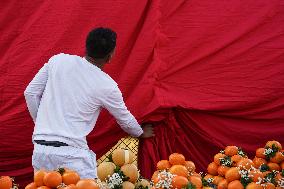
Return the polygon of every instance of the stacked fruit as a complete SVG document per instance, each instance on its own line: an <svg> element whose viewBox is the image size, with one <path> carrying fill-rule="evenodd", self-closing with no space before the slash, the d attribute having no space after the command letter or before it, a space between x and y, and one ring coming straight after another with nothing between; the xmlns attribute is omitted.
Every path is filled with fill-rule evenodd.
<svg viewBox="0 0 284 189"><path fill-rule="evenodd" d="M214 156L214 160L207 166L207 174L197 174L195 171L195 164L191 161L186 161L186 159L182 154L174 153L169 156L168 160L162 160L157 163L157 168L152 177L152 186L147 180L143 179L139 176L139 171L134 163L134 155L131 151L122 149L116 149L109 157L110 161L101 163L98 167L98 175L99 179L95 180L91 179L80 179L79 174L72 170L65 168L61 168L57 170L53 171L40 170L35 172L33 182L27 185L24 189L117 189L147 189L151 188L162 189L219 189L279 189L284 188L284 151L281 144L276 141L268 141L264 147L256 149L256 154L253 160L249 159L245 153L239 148L235 146L228 146L222 151ZM17 187L9 176L0 176L0 189L16 189Z"/></svg>
<svg viewBox="0 0 284 189"><path fill-rule="evenodd" d="M130 189L139 188L141 189L146 188L150 188L150 183L145 179L143 179L139 178L139 172L137 167L134 163L133 165L134 159L134 155L131 151L123 149L117 149L113 151L113 152L109 157L109 162L102 162L98 167L98 172L99 184L100 188L108 188L112 189L117 188Z"/></svg>
<svg viewBox="0 0 284 189"><path fill-rule="evenodd" d="M160 188L158 189L165 188L163 189L168 188L166 189L172 188L176 188L178 189L186 187L187 188L194 188L198 189L202 188L202 183L201 176L195 172L195 164L191 161L186 161L184 156L178 153L174 153L170 155L168 160L162 160L157 163L157 171L155 171L152 177L152 180L154 188Z"/></svg>
<svg viewBox="0 0 284 189"><path fill-rule="evenodd" d="M252 160L247 158L244 152L239 148L235 146L227 146L224 151L222 151L214 156L214 162L210 163L207 168L208 173L203 179L203 185L211 185L212 188L225 189L267 189L280 188L284 188L283 176L284 172L282 172L283 168L283 163L284 157L281 151L282 148L280 143L276 141L268 141L265 148L260 148L256 150L256 157Z"/></svg>
<svg viewBox="0 0 284 189"><path fill-rule="evenodd" d="M18 189L18 185L14 183L14 182L13 178L12 178L8 176L0 176L0 189L13 189L11 188L16 189Z"/></svg>
<svg viewBox="0 0 284 189"><path fill-rule="evenodd" d="M209 164L207 168L207 170L208 174L203 178L203 185L205 185L211 187L217 186L217 188L221 189L232 188L236 188L241 189L241 185L242 185L240 181L241 176L239 167L244 167L245 169L250 168L253 166L253 162L249 159L247 157L245 153L242 149L235 146L227 146L224 150L214 156L214 161Z"/></svg>
<svg viewBox="0 0 284 189"><path fill-rule="evenodd" d="M50 171L43 170L39 170L34 173L34 179L32 183L28 184L25 188L26 189L51 189L55 188L60 189L99 189L99 187L95 180L91 179L80 179L80 178L79 174L75 171L65 168L59 168L58 170Z"/></svg>
<svg viewBox="0 0 284 189"><path fill-rule="evenodd" d="M264 147L265 148L258 148L256 151L256 155L253 160L254 164L257 169L261 174L261 175L258 179L257 183L264 187L265 188L284 188L284 152L282 149L282 145L277 141L268 141Z"/></svg>

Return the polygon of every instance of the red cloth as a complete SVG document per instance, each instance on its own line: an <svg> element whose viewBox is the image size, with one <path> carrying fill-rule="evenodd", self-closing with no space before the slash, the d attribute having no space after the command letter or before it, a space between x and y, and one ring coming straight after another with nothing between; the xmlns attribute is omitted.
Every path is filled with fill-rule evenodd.
<svg viewBox="0 0 284 189"><path fill-rule="evenodd" d="M33 147L31 141L33 124L27 110L23 95L24 89L42 65L53 55L61 52L73 54L84 55L84 39L89 30L97 26L112 27L118 34L118 46L113 62L104 69L118 82L130 111L141 121L156 121L156 137L141 142L139 158L142 175L149 177L154 172L156 161L167 158L171 152L180 152L196 163L198 170L205 170L207 164L212 161L213 155L225 146L234 144L242 147L252 156L255 149L264 145L265 141L274 139L284 143L284 63L284 2L280 0L217 1L205 0L201 1L197 0L188 1L184 0L128 1L123 0L111 1L95 1L81 0L65 1L61 0L53 1L10 1L2 1L0 16L1 33L0 38L0 144L0 175L16 176L16 181L23 186L32 179L31 155ZM118 139L125 135L109 114L103 113L95 129L88 138L90 147L101 157Z"/></svg>

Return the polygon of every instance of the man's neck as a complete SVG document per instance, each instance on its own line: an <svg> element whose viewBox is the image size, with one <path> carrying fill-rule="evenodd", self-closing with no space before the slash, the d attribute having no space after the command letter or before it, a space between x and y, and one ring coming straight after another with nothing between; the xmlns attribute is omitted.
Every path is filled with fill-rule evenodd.
<svg viewBox="0 0 284 189"><path fill-rule="evenodd" d="M103 59L93 59L93 58L86 55L85 57L87 61L101 69L102 69L105 63L105 60Z"/></svg>

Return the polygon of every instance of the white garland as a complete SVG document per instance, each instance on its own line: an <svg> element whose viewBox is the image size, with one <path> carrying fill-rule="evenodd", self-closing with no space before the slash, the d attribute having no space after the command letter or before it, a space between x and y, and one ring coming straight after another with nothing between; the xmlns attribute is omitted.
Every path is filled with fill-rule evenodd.
<svg viewBox="0 0 284 189"><path fill-rule="evenodd" d="M108 181L107 179L107 184L110 189L112 189L116 186L118 186L122 184L123 182L123 181L119 174L117 173L112 174L114 175L109 176Z"/></svg>
<svg viewBox="0 0 284 189"><path fill-rule="evenodd" d="M270 148L266 149L265 149L263 154L265 155L269 155L269 154L273 153L273 150Z"/></svg>
<svg viewBox="0 0 284 189"><path fill-rule="evenodd" d="M177 175L171 174L171 173L164 170L165 171L160 172L158 175L158 181L155 185L155 188L161 188L168 189L172 188L172 179Z"/></svg>

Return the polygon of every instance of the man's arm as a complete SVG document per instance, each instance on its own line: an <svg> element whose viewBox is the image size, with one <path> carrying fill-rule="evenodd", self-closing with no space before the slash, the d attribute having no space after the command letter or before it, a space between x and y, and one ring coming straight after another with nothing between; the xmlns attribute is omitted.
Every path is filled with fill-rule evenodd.
<svg viewBox="0 0 284 189"><path fill-rule="evenodd" d="M122 129L129 134L135 137L139 137L140 136L144 138L146 138L154 136L152 127L148 124L146 128L146 132L143 132L143 130L133 115L130 113L125 105L121 92L117 86L113 91L108 94L103 103L104 107L113 115Z"/></svg>
<svg viewBox="0 0 284 189"><path fill-rule="evenodd" d="M45 88L48 77L48 64L46 63L39 71L35 76L31 82L29 84L24 92L24 94L26 101L28 109L32 118L35 123L37 115L37 114L43 92Z"/></svg>

